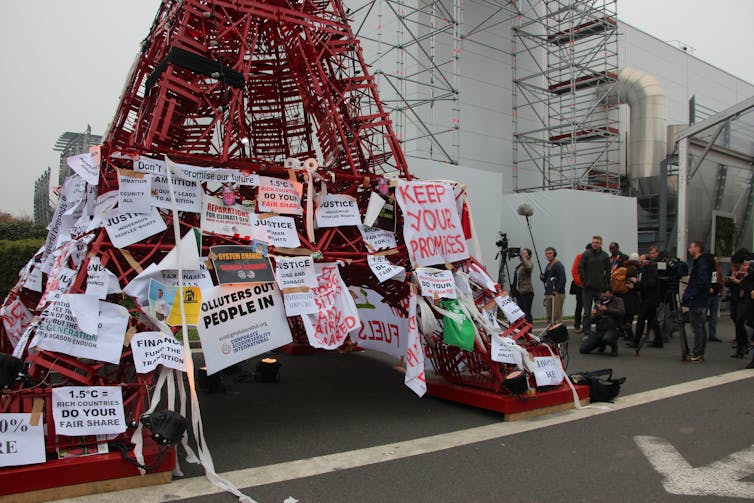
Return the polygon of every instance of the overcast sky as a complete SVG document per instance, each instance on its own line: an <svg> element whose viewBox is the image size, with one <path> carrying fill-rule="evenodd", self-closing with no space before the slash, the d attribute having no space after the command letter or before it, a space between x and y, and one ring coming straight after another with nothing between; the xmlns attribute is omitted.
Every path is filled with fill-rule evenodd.
<svg viewBox="0 0 754 503"><path fill-rule="evenodd" d="M102 134L114 114L118 99L132 62L159 6L158 0L0 0L0 42L4 48L0 57L3 77L0 81L0 104L4 120L0 123L0 157L4 164L3 181L0 185L0 210L19 216L33 214L33 183L51 165L56 180L58 153L51 150L58 136L65 131L82 132L90 123L94 134ZM754 0L619 0L618 11L621 19L665 41L680 40L695 50L694 55L750 82L754 82L754 60L750 54L754 44L754 31L750 26L754 16Z"/></svg>

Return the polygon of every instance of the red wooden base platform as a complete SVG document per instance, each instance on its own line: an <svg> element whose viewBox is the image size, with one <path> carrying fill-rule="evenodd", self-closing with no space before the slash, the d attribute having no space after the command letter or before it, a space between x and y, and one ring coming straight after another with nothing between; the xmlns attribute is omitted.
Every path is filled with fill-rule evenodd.
<svg viewBox="0 0 754 503"><path fill-rule="evenodd" d="M123 460L119 451L93 455L49 460L45 463L41 464L4 468L0 469L0 501L43 501L80 495L169 482L172 477L171 473L175 466L175 450L171 448L160 465L143 477L139 474L137 467ZM143 454L147 465L158 455L158 446L145 434ZM123 484L97 484L103 482L107 482L122 478ZM133 456L132 450L128 455Z"/></svg>
<svg viewBox="0 0 754 503"><path fill-rule="evenodd" d="M538 391L532 396L519 397L506 394L501 394L469 386L453 384L440 377L427 378L427 395L505 414L505 420L519 419L528 416L543 414L574 407L573 395L570 387L564 382L560 386L544 391ZM589 386L575 386L577 393L582 404L588 403L589 391ZM531 413L524 416L523 413Z"/></svg>

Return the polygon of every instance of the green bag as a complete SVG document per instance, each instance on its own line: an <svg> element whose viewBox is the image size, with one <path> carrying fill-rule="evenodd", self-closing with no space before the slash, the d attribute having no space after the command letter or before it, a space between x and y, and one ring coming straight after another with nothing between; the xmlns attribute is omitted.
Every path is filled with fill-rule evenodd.
<svg viewBox="0 0 754 503"><path fill-rule="evenodd" d="M468 351L473 351L475 336L473 323L465 315L456 299L440 299L440 307L446 311L455 314L460 321L456 321L456 317L444 316L443 321L443 339L445 344L458 347Z"/></svg>

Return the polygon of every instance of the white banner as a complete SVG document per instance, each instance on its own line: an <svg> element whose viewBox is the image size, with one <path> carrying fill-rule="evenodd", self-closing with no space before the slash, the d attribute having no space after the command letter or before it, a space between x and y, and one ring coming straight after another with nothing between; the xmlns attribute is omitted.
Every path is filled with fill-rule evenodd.
<svg viewBox="0 0 754 503"><path fill-rule="evenodd" d="M301 246L296 227L295 221L292 217L278 216L258 219L255 225L266 228L268 237L269 244L276 247L296 248Z"/></svg>
<svg viewBox="0 0 754 503"><path fill-rule="evenodd" d="M201 217L201 228L203 232L232 236L241 238L251 240L253 233L249 210L243 206L239 205L225 206L221 199L209 195L205 195L203 201L203 207Z"/></svg>
<svg viewBox="0 0 754 503"><path fill-rule="evenodd" d="M345 226L356 226L361 225L361 221L357 202L355 198L349 195L343 194L327 194L320 199L319 204L315 212L317 226L320 228Z"/></svg>
<svg viewBox="0 0 754 503"><path fill-rule="evenodd" d="M559 358L551 356L547 356L545 357L534 357L534 366L533 370L535 377L537 386L544 386L559 385L562 381L564 377L564 373Z"/></svg>
<svg viewBox="0 0 754 503"><path fill-rule="evenodd" d="M127 309L121 306L101 301L99 303L99 319L97 335L88 334L79 329L77 321L72 312L69 303L63 299L49 305L42 314L39 326L30 346L63 353L73 356L107 362L115 364L119 363L129 315Z"/></svg>
<svg viewBox="0 0 754 503"><path fill-rule="evenodd" d="M370 268L377 278L380 283L381 283L400 274L405 273L405 268L392 264L385 256L371 255L367 255L367 261ZM405 279L405 274L403 276Z"/></svg>
<svg viewBox="0 0 754 503"><path fill-rule="evenodd" d="M405 357L406 367L406 371L404 379L404 384L421 397L425 394L427 389L425 373L424 355L424 351L421 337L419 333L416 314L417 298L412 288L409 299L408 314L408 339Z"/></svg>
<svg viewBox="0 0 754 503"><path fill-rule="evenodd" d="M126 429L123 407L122 389L118 386L67 386L52 389L52 410L56 433L60 435L73 436L80 436L104 434L116 434L123 433Z"/></svg>
<svg viewBox="0 0 754 503"><path fill-rule="evenodd" d="M105 299L107 295L121 292L121 290L118 279L112 272L102 265L99 257L95 256L90 259L87 265L87 273L86 294L96 296L100 299Z"/></svg>
<svg viewBox="0 0 754 503"><path fill-rule="evenodd" d="M284 296L284 305L287 316L305 315L317 313L318 309L315 299L313 289L305 292L285 293Z"/></svg>
<svg viewBox="0 0 754 503"><path fill-rule="evenodd" d="M419 268L415 270L417 279L421 288L421 295L433 298L437 297L457 299L455 283L451 270L441 270L429 268Z"/></svg>
<svg viewBox="0 0 754 503"><path fill-rule="evenodd" d="M259 186L257 200L260 211L266 211L285 214L303 215L303 210L301 204L302 184L285 179L263 176L261 176Z"/></svg>
<svg viewBox="0 0 754 503"><path fill-rule="evenodd" d="M373 251L396 248L397 245L394 232L384 230L375 227L371 227L360 225L358 227L368 250Z"/></svg>
<svg viewBox="0 0 754 503"><path fill-rule="evenodd" d="M311 257L304 256L300 257L275 257L276 267L276 280L281 290L303 287L315 288L318 284L313 260Z"/></svg>
<svg viewBox="0 0 754 503"><path fill-rule="evenodd" d="M198 331L200 337L208 375L213 374L232 365L292 342L292 337L287 321L282 298L279 291L272 282L267 284L219 286L204 292Z"/></svg>
<svg viewBox="0 0 754 503"><path fill-rule="evenodd" d="M131 341L131 346L135 369L137 373L145 374L152 371L159 365L185 372L186 370L183 343L174 337L158 332L139 332L134 335Z"/></svg>
<svg viewBox="0 0 754 503"><path fill-rule="evenodd" d="M76 276L76 271L67 267L55 267L51 272L40 300L37 309L42 309L48 303L60 300L70 289Z"/></svg>
<svg viewBox="0 0 754 503"><path fill-rule="evenodd" d="M149 213L151 210L151 202L152 180L151 175L137 172L130 170L118 169L119 198L118 207L120 212Z"/></svg>
<svg viewBox="0 0 754 503"><path fill-rule="evenodd" d="M124 248L166 230L167 226L156 208L152 207L150 212L146 214L130 213L123 213L117 212L106 219L104 223L105 228L112 243L117 248Z"/></svg>
<svg viewBox="0 0 754 503"><path fill-rule="evenodd" d="M33 318L32 314L20 300L17 298L8 304L2 306L0 310L0 317L2 320L5 331L12 346L15 348L22 335L30 324Z"/></svg>
<svg viewBox="0 0 754 503"><path fill-rule="evenodd" d="M525 316L525 314L515 302L507 295L499 295L494 298L497 304L503 312L507 319L509 323L513 323L521 318Z"/></svg>
<svg viewBox="0 0 754 503"><path fill-rule="evenodd" d="M302 316L309 342L314 348L334 349L341 346L349 332L359 328L360 324L357 309L347 287L340 276L337 263L319 263L314 265L317 271L318 286L314 290L315 299L318 309L318 314Z"/></svg>
<svg viewBox="0 0 754 503"><path fill-rule="evenodd" d="M404 238L413 267L434 265L439 263L459 261L468 258L469 254L459 216L452 187L448 183L438 182L413 182L399 181L395 193L397 201L403 211L404 221Z"/></svg>
<svg viewBox="0 0 754 503"><path fill-rule="evenodd" d="M504 363L513 364L520 366L522 365L522 360L521 353L515 349L517 345L515 341L508 337L502 337L496 334L492 334L490 337L491 343L491 352L490 356L493 361Z"/></svg>
<svg viewBox="0 0 754 503"><path fill-rule="evenodd" d="M0 418L0 455L0 467L26 465L46 462L44 439L44 422L39 420L36 426L31 425L31 413L1 413Z"/></svg>
<svg viewBox="0 0 754 503"><path fill-rule="evenodd" d="M99 165L96 166L91 153L87 152L79 155L71 156L66 158L67 165L77 174L90 185L98 185L99 177Z"/></svg>
<svg viewBox="0 0 754 503"><path fill-rule="evenodd" d="M235 183L240 185L255 186L259 184L259 175L253 174L245 174L238 170L227 168L201 167L183 164L179 164L171 162L171 171L175 187L183 185L175 180L176 178L193 182L197 184L204 182ZM165 178L165 183L167 182L166 175L165 162L162 160L151 159L143 156L134 161L133 169L140 172L151 173Z"/></svg>
<svg viewBox="0 0 754 503"><path fill-rule="evenodd" d="M408 332L408 316L396 309L383 302L383 297L375 291L359 287L352 286L348 288L355 297L355 304L358 310L360 321L360 329L353 339L362 347L382 352L398 358L405 356L407 343L406 336Z"/></svg>

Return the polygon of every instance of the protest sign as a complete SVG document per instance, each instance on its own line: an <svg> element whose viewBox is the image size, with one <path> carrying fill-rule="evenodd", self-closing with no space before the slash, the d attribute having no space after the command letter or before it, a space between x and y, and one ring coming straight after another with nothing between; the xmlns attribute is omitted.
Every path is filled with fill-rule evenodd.
<svg viewBox="0 0 754 503"><path fill-rule="evenodd" d="M275 281L274 273L269 259L252 246L232 245L210 246L210 256L219 284L234 283L246 283L269 282Z"/></svg>
<svg viewBox="0 0 754 503"><path fill-rule="evenodd" d="M303 210L301 204L302 184L294 181L266 176L261 176L258 191L258 196L257 200L260 211L266 211L285 214L303 215Z"/></svg>
<svg viewBox="0 0 754 503"><path fill-rule="evenodd" d="M238 170L227 168L201 167L184 164L180 164L169 161L174 185L178 187L182 186L187 187L181 181L190 181L198 185L204 182L235 183L240 185L255 186L259 184L259 175L253 174L246 174ZM151 173L156 177L164 177L167 184L166 162L161 159L153 159L142 156L133 161L133 169L140 172Z"/></svg>
<svg viewBox="0 0 754 503"><path fill-rule="evenodd" d="M384 205L385 201L380 195L375 192L371 192L370 197L366 211L363 218L363 225L372 227L380 211Z"/></svg>
<svg viewBox="0 0 754 503"><path fill-rule="evenodd" d="M497 304L503 312L507 319L509 323L513 323L519 319L525 316L525 314L515 302L507 295L499 295L494 298Z"/></svg>
<svg viewBox="0 0 754 503"><path fill-rule="evenodd" d="M159 365L185 372L186 370L183 343L172 336L159 332L140 332L135 334L131 340L131 348L136 372L143 374L150 372Z"/></svg>
<svg viewBox="0 0 754 503"><path fill-rule="evenodd" d="M379 281L381 283L402 273L405 273L405 268L392 264L385 256L373 255L368 255L367 258L368 265Z"/></svg>
<svg viewBox="0 0 754 503"><path fill-rule="evenodd" d="M455 299L457 297L455 283L451 270L441 270L429 268L418 268L415 272L421 291L421 295L433 298L438 297Z"/></svg>
<svg viewBox="0 0 754 503"><path fill-rule="evenodd" d="M459 261L468 258L469 255L452 188L449 184L441 182L411 182L399 181L396 190L396 199L401 207L404 217L404 238L413 267L432 265L439 263Z"/></svg>
<svg viewBox="0 0 754 503"><path fill-rule="evenodd" d="M317 313L318 309L316 304L313 290L310 289L306 291L294 292L285 292L283 296L285 309L287 316L293 316Z"/></svg>
<svg viewBox="0 0 754 503"><path fill-rule="evenodd" d="M320 199L319 204L315 212L317 225L319 228L361 225L359 210L357 202L355 198L349 195L343 194L327 194Z"/></svg>
<svg viewBox="0 0 754 503"><path fill-rule="evenodd" d="M86 231L90 231L102 226L107 217L113 213L113 209L117 205L119 197L119 193L116 189L97 196L93 211L92 218L87 225Z"/></svg>
<svg viewBox="0 0 754 503"><path fill-rule="evenodd" d="M96 296L101 299L105 299L108 294L117 293L121 291L118 279L114 274L101 264L100 258L96 256L89 259L87 266L87 271L86 294Z"/></svg>
<svg viewBox="0 0 754 503"><path fill-rule="evenodd" d="M150 299L150 292L151 280L154 280L168 288L176 288L178 285L178 272L175 270L160 270L156 264L152 263L130 282L124 288L124 293L136 299L139 304L143 308L154 305ZM199 270L192 271L186 270L183 271L183 284L186 286L197 286L202 289L213 288L213 283L210 274L202 264ZM152 290L154 294L151 299L156 299L156 290ZM165 298L173 299L173 295Z"/></svg>
<svg viewBox="0 0 754 503"><path fill-rule="evenodd" d="M373 227L385 230L394 233L396 228L395 205L391 202L386 202L380 210L372 226Z"/></svg>
<svg viewBox="0 0 754 503"><path fill-rule="evenodd" d="M382 352L398 358L405 355L407 341L404 334L408 334L408 316L396 309L383 302L383 297L373 290L352 286L348 288L355 297L355 303L360 320L360 327L354 338L354 342L356 342L362 347Z"/></svg>
<svg viewBox="0 0 754 503"><path fill-rule="evenodd" d="M533 372L535 376L537 386L545 386L558 385L562 382L564 375L561 362L559 358L552 356L547 356L545 357L534 357L534 364Z"/></svg>
<svg viewBox="0 0 754 503"><path fill-rule="evenodd" d="M124 248L166 230L167 226L156 208L152 207L150 212L145 214L117 212L105 220L104 225L112 244L117 248Z"/></svg>
<svg viewBox="0 0 754 503"><path fill-rule="evenodd" d="M43 273L49 273L52 265L53 253L62 243L70 239L70 228L71 224L68 219L64 218L68 211L78 206L82 200L86 184L80 176L76 175L72 175L65 179L62 187L59 199L51 220L47 227L48 231L41 260Z"/></svg>
<svg viewBox="0 0 754 503"><path fill-rule="evenodd" d="M3 305L0 311L0 316L7 336L13 347L15 348L18 342L33 318L32 314L20 300L17 298L11 302Z"/></svg>
<svg viewBox="0 0 754 503"><path fill-rule="evenodd" d="M74 436L104 434L118 434L126 431L126 424L124 416L122 392L120 386L68 386L52 388L52 410L56 434Z"/></svg>
<svg viewBox="0 0 754 503"><path fill-rule="evenodd" d="M60 300L65 294L69 292L77 273L76 271L67 267L55 267L48 278L45 289L36 308L41 309L48 303Z"/></svg>
<svg viewBox="0 0 754 503"><path fill-rule="evenodd" d="M60 352L73 356L107 362L115 364L119 363L129 315L127 309L121 306L99 300L99 317L98 330L96 335L89 334L79 329L77 321L72 312L69 303L65 300L60 300L52 303L43 311L39 325L30 346Z"/></svg>
<svg viewBox="0 0 754 503"><path fill-rule="evenodd" d="M315 300L318 310L316 314L302 316L309 342L314 348L334 349L341 346L349 332L359 328L359 317L353 299L341 277L336 263L317 263L315 267L317 274L318 285L314 290Z"/></svg>
<svg viewBox="0 0 754 503"><path fill-rule="evenodd" d="M426 392L427 387L424 369L424 350L421 337L418 330L418 325L416 315L417 298L412 289L409 299L408 314L408 339L405 357L406 367L406 371L403 383L419 396L423 396Z"/></svg>
<svg viewBox="0 0 754 503"><path fill-rule="evenodd" d="M213 196L205 195L203 199L203 207L201 217L201 228L203 232L239 237L239 238L251 240L253 233L249 210L243 206L235 204L230 206L226 206L221 199Z"/></svg>
<svg viewBox="0 0 754 503"><path fill-rule="evenodd" d="M31 413L1 413L0 418L0 467L26 465L46 462L44 439L44 425L42 421L38 421L36 425L31 424Z"/></svg>
<svg viewBox="0 0 754 503"><path fill-rule="evenodd" d="M150 197L152 205L160 208L173 209L169 184L164 167L164 161L153 160L143 157L134 161L134 171L151 174L152 182ZM201 203L204 192L199 181L176 177L172 178L176 210L198 213L202 211Z"/></svg>
<svg viewBox="0 0 754 503"><path fill-rule="evenodd" d="M359 225L358 227L364 241L369 251L378 251L384 249L391 249L397 247L395 236L393 232L373 227Z"/></svg>
<svg viewBox="0 0 754 503"><path fill-rule="evenodd" d="M119 198L118 207L121 212L146 213L150 212L151 208L151 200L152 180L151 175L140 173L130 170L118 169Z"/></svg>
<svg viewBox="0 0 754 503"><path fill-rule="evenodd" d="M292 217L278 216L263 218L258 217L257 221L254 225L266 228L268 237L269 244L276 247L280 247L295 248L301 246L296 227L295 221Z"/></svg>
<svg viewBox="0 0 754 503"><path fill-rule="evenodd" d="M99 298L93 295L79 294L67 294L66 299L70 305L71 312L76 320L77 325L79 329L87 334L96 335L98 330L99 322L98 313L99 315Z"/></svg>
<svg viewBox="0 0 754 503"><path fill-rule="evenodd" d="M281 290L292 288L306 287L313 288L318 286L314 265L313 258L306 256L300 257L276 257L276 280Z"/></svg>
<svg viewBox="0 0 754 503"><path fill-rule="evenodd" d="M99 166L95 164L92 154L88 152L79 155L71 156L66 158L66 164L87 183L91 185L98 185L99 177Z"/></svg>
<svg viewBox="0 0 754 503"><path fill-rule="evenodd" d="M201 318L198 328L208 374L213 374L234 364L292 342L292 338L283 306L283 299L273 282L246 286L218 286L203 293Z"/></svg>
<svg viewBox="0 0 754 503"><path fill-rule="evenodd" d="M514 364L520 366L522 365L522 358L520 352L515 349L516 343L514 340L508 337L502 337L496 334L491 334L490 338L491 344L490 358L494 361L503 363Z"/></svg>
<svg viewBox="0 0 754 503"><path fill-rule="evenodd" d="M171 309L166 321L169 326L181 326L183 322L183 318L181 312L181 306L183 309L183 317L185 315L186 325L197 325L199 317L201 304L201 291L198 287L188 286L181 287L177 288L175 294Z"/></svg>

